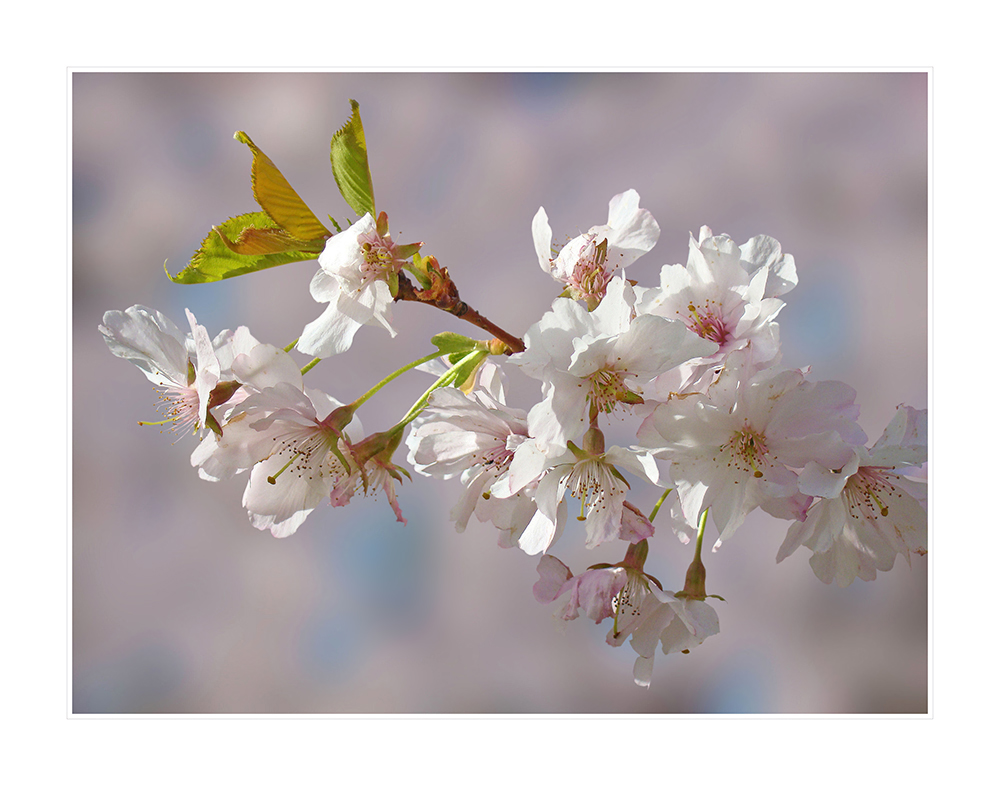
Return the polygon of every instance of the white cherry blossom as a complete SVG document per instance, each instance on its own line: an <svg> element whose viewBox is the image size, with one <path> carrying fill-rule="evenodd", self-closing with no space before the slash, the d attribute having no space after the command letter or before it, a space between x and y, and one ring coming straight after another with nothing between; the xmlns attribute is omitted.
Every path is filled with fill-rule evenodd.
<svg viewBox="0 0 1000 786"><path fill-rule="evenodd" d="M304 388L300 370L286 353L272 346L262 344L234 360L234 372L251 393L230 412L219 437L212 435L203 440L191 458L203 479L216 481L250 471L242 502L253 525L259 529L268 529L277 537L285 537L295 532L313 510L332 493L335 483L355 470L348 447L349 439L361 437L360 424L355 418L342 432L340 420L331 414L340 407L340 403L323 392Z"/></svg>
<svg viewBox="0 0 1000 786"><path fill-rule="evenodd" d="M275 537L285 537L294 533L312 511L331 495L336 483L349 474L341 459L349 454L339 431L323 420L340 404L320 391L301 391L284 382L249 396L237 411L246 416L266 456L253 466L243 497L243 504L253 525L259 529L269 529Z"/></svg>
<svg viewBox="0 0 1000 786"><path fill-rule="evenodd" d="M231 366L234 357L249 350L258 343L245 327L220 333L213 342L204 327L198 324L193 314L186 310L191 332L185 336L171 320L159 312L137 304L123 311L109 311L105 313L100 330L112 354L130 361L160 390L161 408L172 431L181 435L207 428L210 408L230 401L237 386L228 386L213 396L220 382L231 382L234 378Z"/></svg>
<svg viewBox="0 0 1000 786"><path fill-rule="evenodd" d="M680 322L649 314L631 318L635 296L629 283L616 277L599 307L592 312L564 299L555 301L553 309L525 335L526 350L510 359L529 375L542 380L543 400L528 412L529 433L542 442L562 447L570 440L578 440L589 429L594 413L609 414L618 409L642 402L642 385L684 361L716 352L717 344L693 334Z"/></svg>
<svg viewBox="0 0 1000 786"><path fill-rule="evenodd" d="M775 363L779 357L778 325L774 320L784 303L776 298L764 296L770 284L777 282L772 288L784 292L778 284L786 281L768 273L777 266L786 277L794 275L794 263L790 255L780 255L780 245L770 237L758 236L739 249L728 235L713 236L711 228L703 226L697 241L691 236L687 265L665 265L660 271L660 287L638 290L637 314L647 313L681 321L694 333L717 344L717 350L710 355L687 362L675 371L659 376L654 384L660 398L664 400L669 392L703 391L712 379L711 371L719 369L729 354L738 349L752 350L753 369L759 370ZM745 260L742 255L745 248L752 261Z"/></svg>
<svg viewBox="0 0 1000 786"><path fill-rule="evenodd" d="M541 206L532 221L532 233L537 256L542 270L564 285L566 294L575 300L583 301L592 310L604 297L607 285L617 271L623 269L654 247L660 233L659 226L648 210L639 208L639 194L632 189L613 197L610 202L607 224L592 227L589 231L568 241L554 259L552 255L552 233L545 210Z"/></svg>
<svg viewBox="0 0 1000 786"><path fill-rule="evenodd" d="M519 491L522 483L538 483L533 495L539 510L519 539L519 545L529 556L545 551L555 542L561 532L559 512L566 491L580 504L577 520L585 523L587 549L620 537L626 540L642 539L641 532L652 525L637 519L635 508L630 507L624 530L625 498L629 485L621 473L619 467L655 485L659 482L659 472L652 454L644 450L611 446L605 450L603 434L592 428L586 435L581 449L571 445L560 455L544 456L542 461L534 463L534 472L516 473L512 470L507 483L497 483L492 490L495 495L502 497ZM522 444L521 450L531 449L531 442Z"/></svg>
<svg viewBox="0 0 1000 786"><path fill-rule="evenodd" d="M400 247L385 232L380 230L375 219L367 213L350 227L328 239L324 250L319 257L320 268L310 283L310 292L316 301L329 304L323 314L305 327L296 347L301 351L319 358L346 352L352 344L355 333L363 325L381 325L394 337L395 332L391 325L391 310L395 281L408 253L412 254L412 246Z"/></svg>
<svg viewBox="0 0 1000 786"><path fill-rule="evenodd" d="M692 526L709 506L722 542L732 536L751 509L761 506L774 516L804 518L809 499L800 492L797 474L792 469L814 462L831 469L843 467L853 453L852 445L864 443L865 435L856 422L855 391L841 382L808 382L800 370L771 370L760 373L746 384L730 384L730 376L740 372L725 370L710 396L698 393L674 398L657 406L639 429L639 442L670 462L670 474L676 486L684 516Z"/></svg>

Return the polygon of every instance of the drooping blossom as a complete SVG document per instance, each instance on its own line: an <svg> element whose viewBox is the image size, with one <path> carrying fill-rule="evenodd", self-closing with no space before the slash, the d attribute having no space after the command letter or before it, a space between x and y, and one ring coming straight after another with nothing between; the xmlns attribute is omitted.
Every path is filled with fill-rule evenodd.
<svg viewBox="0 0 1000 786"><path fill-rule="evenodd" d="M312 511L330 495L335 485L349 474L352 468L343 434L324 419L340 404L332 398L316 390L301 391L286 383L279 383L249 397L238 410L251 421L249 429L254 432L268 452L265 458L253 465L243 499L243 504L253 525L259 529L269 529L275 537L285 537L294 533ZM342 459L348 459L346 468Z"/></svg>
<svg viewBox="0 0 1000 786"><path fill-rule="evenodd" d="M810 500L799 490L798 475L792 470L813 461L829 469L842 468L854 452L852 446L863 443L866 437L856 422L855 391L841 381L808 382L801 371L771 369L757 374L748 383L733 384L740 371L726 368L709 395L699 393L673 398L657 406L638 431L639 443L655 451L658 458L668 459L684 516L692 527L704 510L710 508L722 542L731 537L750 511L759 506L778 517L803 519Z"/></svg>
<svg viewBox="0 0 1000 786"><path fill-rule="evenodd" d="M539 263L543 271L565 286L565 294L575 300L583 301L592 311L605 295L607 285L616 272L624 268L653 248L660 234L659 226L648 210L639 208L639 195L632 189L613 197L610 202L607 224L592 227L589 231L570 240L559 252L556 257L552 257L552 233L545 210L540 207L532 222L532 234Z"/></svg>
<svg viewBox="0 0 1000 786"><path fill-rule="evenodd" d="M381 325L394 337L395 332L391 324L391 306L400 268L420 245L400 246L391 240L381 214L379 223L367 213L350 227L329 238L319 258L320 268L310 283L310 293L317 302L329 303L324 313L305 327L296 347L301 351L319 358L344 352L351 347L355 333L363 325Z"/></svg>
<svg viewBox="0 0 1000 786"><path fill-rule="evenodd" d="M583 522L587 535L586 546L591 549L604 542L620 538L630 541L644 539L643 531L653 531L648 521L632 507L626 509L625 496L630 486L621 473L620 468L655 485L659 482L659 472L654 459L648 451L614 446L605 448L603 434L597 429L589 429L579 448L570 443L564 452L548 455L534 448L531 440L523 442L515 452L508 478L494 485L492 493L501 497L509 496L530 484L535 485L534 498L538 511L520 537L519 545L529 556L543 552L555 542L561 532L560 506L567 490L579 506L577 520ZM518 462L522 451L532 451L531 462Z"/></svg>
<svg viewBox="0 0 1000 786"><path fill-rule="evenodd" d="M641 687L650 687L654 658L658 644L664 654L686 653L720 631L718 615L714 608L704 600L680 597L673 592L663 591L657 586L647 583L645 587L646 593L638 608L635 618L638 622L630 629L624 628L618 638L623 641L624 631L631 632L630 644L638 655L633 670L634 682Z"/></svg>
<svg viewBox="0 0 1000 786"><path fill-rule="evenodd" d="M566 565L552 555L542 555L537 568L540 577L533 588L534 597L541 603L550 603L569 592L565 602L556 614L560 619L569 620L576 619L581 611L596 623L613 616L616 608L616 598L625 586L627 581L626 568L619 566L591 569L575 577Z"/></svg>
<svg viewBox="0 0 1000 786"><path fill-rule="evenodd" d="M779 563L802 545L814 552L809 562L818 578L828 584L834 581L841 587L849 586L854 579L875 580L877 571L890 571L899 553L910 563L910 553L925 555L927 548L926 484L903 476L907 468L918 467L927 460L927 411L900 406L882 436L871 448L857 447L845 467L832 470L815 463L807 464L800 476L800 484L805 492L817 498L804 522L794 522L776 556Z"/></svg>
<svg viewBox="0 0 1000 786"><path fill-rule="evenodd" d="M719 620L716 612L706 601L663 590L656 578L645 573L643 566L649 545L642 543L631 546L622 563L594 566L576 577L558 558L543 554L536 569L540 577L532 589L538 602L551 603L566 594L566 599L555 615L559 620L577 619L581 612L597 623L609 618L614 620L605 640L612 646L619 646L631 637L631 645L638 654L633 671L635 683L648 688L651 680L655 652L658 644L665 654L688 652L719 631Z"/></svg>
<svg viewBox="0 0 1000 786"><path fill-rule="evenodd" d="M213 481L229 478L249 469L269 454L269 445L259 437L259 431L250 428L255 419L269 413L268 406L272 404L277 408L278 403L258 397L249 407L232 407L221 422L221 433L207 435L195 449L191 458L191 465L197 468L201 479ZM286 352L271 345L259 344L234 358L232 373L241 386L238 404L243 404L248 397L284 383L300 392L304 391L301 373L297 365Z"/></svg>

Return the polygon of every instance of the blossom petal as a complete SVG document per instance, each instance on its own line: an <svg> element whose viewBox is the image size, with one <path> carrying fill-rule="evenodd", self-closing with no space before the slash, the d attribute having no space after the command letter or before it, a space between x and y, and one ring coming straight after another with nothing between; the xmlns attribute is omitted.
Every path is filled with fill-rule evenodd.
<svg viewBox="0 0 1000 786"><path fill-rule="evenodd" d="M283 382L302 390L302 374L298 366L288 353L271 345L259 344L248 353L237 356L233 362L233 372L240 381L262 391Z"/></svg>
<svg viewBox="0 0 1000 786"><path fill-rule="evenodd" d="M99 328L111 352L116 356L130 361L140 369L151 383L187 386L188 355L185 346L185 339L174 323L159 312L136 304L125 311L109 311L104 314L103 323Z"/></svg>
<svg viewBox="0 0 1000 786"><path fill-rule="evenodd" d="M343 313L339 306L339 299L329 303L322 315L305 326L296 346L303 353L322 358L346 352L352 346L354 335L362 324Z"/></svg>
<svg viewBox="0 0 1000 786"><path fill-rule="evenodd" d="M317 270L310 282L309 291L314 300L323 303L335 302L340 296L342 285L341 279L335 276L331 275L321 268Z"/></svg>
<svg viewBox="0 0 1000 786"><path fill-rule="evenodd" d="M531 227L534 245L540 266L545 273L550 273L551 267L551 251L552 232L545 209L541 206L533 218Z"/></svg>
<svg viewBox="0 0 1000 786"><path fill-rule="evenodd" d="M556 541L561 531L561 520L559 515L553 520L539 509L534 515L526 528L518 540L519 547L530 556L544 552Z"/></svg>
<svg viewBox="0 0 1000 786"><path fill-rule="evenodd" d="M313 479L301 478L287 471L275 476L275 483L270 483L268 478L281 470L285 462L283 454L277 454L256 465L251 472L250 479L244 493L243 502L255 527L261 529L270 528L275 537L285 537L293 533L311 511L327 497L332 481L329 475Z"/></svg>
<svg viewBox="0 0 1000 786"><path fill-rule="evenodd" d="M795 287L798 281L793 257L789 254L782 254L780 243L767 235L759 235L752 238L746 243L740 246L740 254L741 262L750 276L755 276L760 271L766 271L767 283L764 292L765 297L777 297L785 294Z"/></svg>
<svg viewBox="0 0 1000 786"><path fill-rule="evenodd" d="M635 684L640 687L650 687L653 670L654 656L644 657L640 655L636 659L633 669L633 675Z"/></svg>
<svg viewBox="0 0 1000 786"><path fill-rule="evenodd" d="M927 461L927 417L928 413L926 409L918 410L904 405L900 405L885 431L872 447L867 465L891 468L919 465Z"/></svg>
<svg viewBox="0 0 1000 786"><path fill-rule="evenodd" d="M322 269L332 276L336 276L342 279L355 279L362 259L362 252L358 240L361 235L376 232L376 223L370 213L366 214L344 230L334 235L327 240L324 250L319 256L318 261Z"/></svg>
<svg viewBox="0 0 1000 786"><path fill-rule="evenodd" d="M558 559L550 555L542 555L536 569L540 577L533 587L534 598L542 603L550 603L562 594L566 583L572 578L572 574L568 567Z"/></svg>

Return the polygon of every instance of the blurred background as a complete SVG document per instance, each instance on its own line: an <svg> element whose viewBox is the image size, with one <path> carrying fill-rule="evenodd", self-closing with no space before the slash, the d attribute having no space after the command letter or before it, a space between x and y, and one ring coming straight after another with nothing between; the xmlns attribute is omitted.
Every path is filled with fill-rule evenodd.
<svg viewBox="0 0 1000 786"><path fill-rule="evenodd" d="M537 558L497 547L495 529L475 521L459 536L447 519L461 486L419 477L400 491L408 526L398 524L384 498L357 498L346 508L321 507L287 540L253 529L240 504L244 482L205 483L188 464L194 438L178 441L136 421L157 419L156 393L137 369L110 354L97 328L105 311L143 303L184 326L186 306L212 334L246 324L259 340L284 347L323 309L307 293L317 263L307 261L213 284L180 286L165 278L184 267L214 223L257 209L250 192L250 151L231 137L241 129L268 155L318 216L350 217L329 170L329 137L349 118L351 97L361 104L378 207L402 242L421 241L451 272L466 302L518 335L546 311L559 289L537 266L530 230L532 216L544 204L557 243L605 221L610 196L634 187L661 227L660 243L628 270L642 285L657 285L660 265L686 262L688 234L705 224L739 242L769 233L796 259L800 282L780 315L785 365L812 366L812 379L840 379L857 389L862 425L873 442L901 403L927 407L927 79L924 73L397 73L282 73L75 73L72 81L73 363L72 679L74 713L924 713L928 708L927 558L842 589L822 584L813 574L804 549L774 564L788 524L755 512L720 552L706 555L709 592L717 593L722 632L688 655L658 655L649 691L632 684L633 649L604 644L608 626L581 619L560 627L532 595ZM429 336L466 325L419 304L396 304L394 341L380 328L361 329L350 353L319 364L308 380L343 401L351 400L398 366L431 351ZM411 373L378 394L360 413L367 433L391 426L430 381ZM664 528L653 541L646 569L677 590L692 554ZM618 547L584 550L582 532L570 528L551 552L578 573L593 562L620 560ZM512 373L508 403L528 409L538 398L537 383ZM635 484L630 500L648 512L658 494Z"/></svg>

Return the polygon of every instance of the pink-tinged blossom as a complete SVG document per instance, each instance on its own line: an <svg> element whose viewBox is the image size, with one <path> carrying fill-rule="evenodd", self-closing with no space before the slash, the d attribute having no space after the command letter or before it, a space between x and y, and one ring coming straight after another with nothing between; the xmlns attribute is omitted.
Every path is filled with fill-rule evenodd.
<svg viewBox="0 0 1000 786"><path fill-rule="evenodd" d="M329 238L319 258L320 268L310 283L310 293L317 302L329 303L323 314L305 327L296 347L301 351L322 358L345 352L352 344L355 333L363 325L381 325L394 337L395 332L391 325L391 306L399 271L415 247L396 245L384 230L380 230L371 214L366 214L347 229Z"/></svg>
<svg viewBox="0 0 1000 786"><path fill-rule="evenodd" d="M313 510L330 496L337 483L357 470L351 459L349 439L361 437L360 423L355 419L341 431L342 419L332 413L341 411L339 402L321 391L304 389L300 370L284 351L263 343L233 360L234 372L251 393L230 412L219 437L212 435L203 440L191 458L203 479L214 480L228 478L249 470L249 477L242 500L252 524L259 529L269 529L275 537L285 537L295 532Z"/></svg>
<svg viewBox="0 0 1000 786"><path fill-rule="evenodd" d="M542 555L537 569L540 577L533 588L534 597L541 603L550 603L569 592L566 602L555 615L564 620L576 619L581 611L596 623L615 615L616 599L627 583L626 567L614 566L587 570L579 576L574 577L568 567L552 555Z"/></svg>
<svg viewBox="0 0 1000 786"><path fill-rule="evenodd" d="M216 390L220 382L231 382L234 378L231 367L234 356L247 351L258 343L245 327L221 333L213 341L191 312L186 311L191 331L188 335L183 335L173 322L159 312L137 304L124 311L107 311L99 329L112 353L133 363L160 390L161 408L173 431L182 435L208 426L209 409L230 401L237 386L229 386Z"/></svg>
<svg viewBox="0 0 1000 786"><path fill-rule="evenodd" d="M364 496L375 496L380 488L384 493L397 521L405 525L408 521L403 515L397 497L395 483L401 483L403 474L409 479L409 472L392 462L391 456L398 444L398 439L390 440L395 443L387 446L385 433L374 434L357 444L349 447L352 471L339 477L335 482L330 494L331 504L335 507L347 505L351 500L354 494L360 491Z"/></svg>
<svg viewBox="0 0 1000 786"><path fill-rule="evenodd" d="M857 447L847 465L833 471L814 463L808 464L800 475L800 484L805 492L817 497L804 522L797 522L791 526L777 556L779 563L802 545L814 552L809 562L818 578L828 584L834 581L841 587L849 586L855 578L874 581L878 571L890 571L899 553L910 563L910 553L925 554L927 549L926 485L903 476L906 469L919 466L927 460L927 411L901 406L880 439L869 449Z"/></svg>
<svg viewBox="0 0 1000 786"><path fill-rule="evenodd" d="M688 265L666 265L661 270L659 287L640 290L636 310L640 314L647 313L681 321L692 332L717 344L717 350L710 355L689 361L678 368L657 378L654 387L659 398L664 399L671 392L704 391L729 354L736 350L750 350L754 369L758 370L776 363L779 357L778 325L774 320L785 303L766 294L770 289L787 292L789 279L794 279L794 263L791 256L781 254L779 244L771 238L761 235L739 248L728 235L713 236L710 227L704 226L697 241L691 235Z"/></svg>
<svg viewBox="0 0 1000 786"><path fill-rule="evenodd" d="M503 509L527 526L524 515L533 510L530 501L525 507L522 493L505 500L494 499L488 491L498 480L506 476L514 456L515 449L529 437L524 411L507 408L485 390L479 390L469 397L454 388L440 388L433 393L425 409L415 421L406 441L409 451L408 460L420 474L447 479L459 474L465 490L451 514L458 530L463 532L473 511L482 520L489 520L505 531L510 523Z"/></svg>
<svg viewBox="0 0 1000 786"><path fill-rule="evenodd" d="M716 352L716 344L692 333L680 322L648 314L632 318L635 296L629 283L616 277L603 301L592 313L565 299L557 300L543 319L529 330L525 338L526 350L510 359L527 374L542 381L543 400L534 406L528 414L529 430L532 436L544 443L563 448L569 440L578 440L589 428L593 411L609 414L618 409L642 402L642 385L684 361Z"/></svg>
<svg viewBox="0 0 1000 786"><path fill-rule="evenodd" d="M555 615L558 619L571 620L578 618L581 612L597 623L610 618L613 622L606 639L611 646L619 646L631 637L631 645L638 655L633 671L635 683L648 688L651 680L654 656L658 645L665 654L689 651L720 630L716 611L705 601L682 597L661 588L659 581L645 573L639 565L644 559L635 560L632 548L623 562L616 565L594 566L576 577L558 558L543 554L537 567L539 578L532 590L540 603L550 603L565 595L566 599Z"/></svg>
<svg viewBox="0 0 1000 786"><path fill-rule="evenodd" d="M654 451L658 458L668 459L684 517L693 526L703 511L710 508L722 541L730 538L751 510L759 506L776 516L803 518L810 499L800 491L797 474L792 470L813 461L829 469L841 468L853 455L853 445L864 443L865 435L856 422L855 391L841 382L807 382L801 370L764 371L745 383L731 385L727 368L712 391L715 396L695 394L674 398L658 406L639 428L640 443Z"/></svg>
<svg viewBox="0 0 1000 786"><path fill-rule="evenodd" d="M649 519L637 508L625 500L623 504L623 511L619 538L629 543L636 544L653 536L656 531Z"/></svg>
<svg viewBox="0 0 1000 786"><path fill-rule="evenodd" d="M532 234L539 263L543 271L565 286L565 294L573 299L583 301L591 311L604 297L608 283L617 271L622 269L653 248L660 234L659 226L648 210L639 208L639 194L631 189L611 198L607 224L592 227L589 231L572 239L561 249L556 257L552 257L552 233L545 210L540 207L532 222Z"/></svg>

